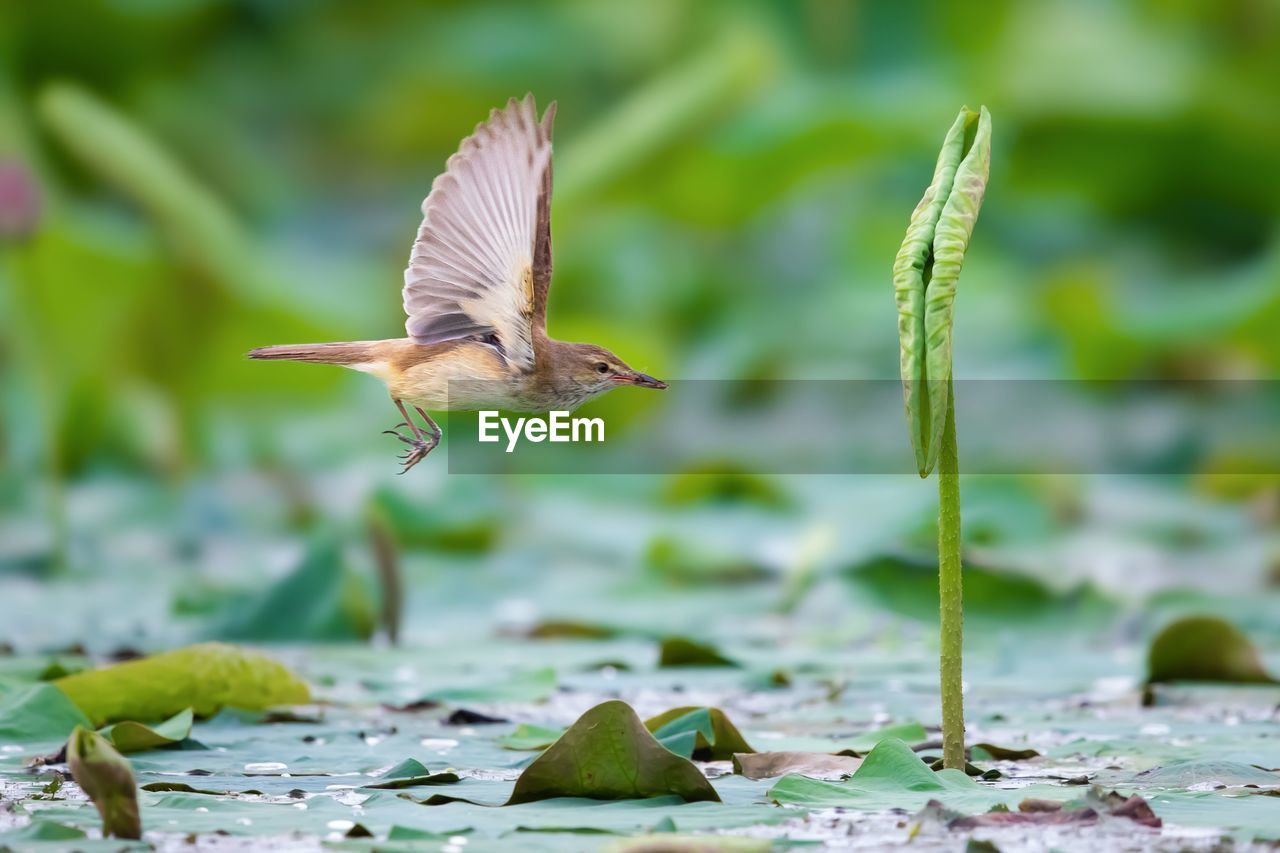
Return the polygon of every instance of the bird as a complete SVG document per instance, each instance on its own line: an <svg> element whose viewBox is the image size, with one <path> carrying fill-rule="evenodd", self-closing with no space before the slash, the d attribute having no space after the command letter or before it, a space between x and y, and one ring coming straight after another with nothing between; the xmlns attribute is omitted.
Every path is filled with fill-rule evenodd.
<svg viewBox="0 0 1280 853"><path fill-rule="evenodd" d="M372 375L386 385L403 421L386 431L408 446L400 457L404 475L440 444L441 429L427 412L502 409L518 412L570 410L620 385L665 390L667 383L634 369L609 350L591 343L572 343L549 338L546 329L547 304L552 272L550 201L552 189L552 128L557 104L550 102L540 120L532 93L491 111L446 163L421 206L423 215L404 275L402 299L406 315L406 337L382 340L265 346L250 350L248 358L338 365ZM407 407L411 407L423 423L416 423Z"/></svg>

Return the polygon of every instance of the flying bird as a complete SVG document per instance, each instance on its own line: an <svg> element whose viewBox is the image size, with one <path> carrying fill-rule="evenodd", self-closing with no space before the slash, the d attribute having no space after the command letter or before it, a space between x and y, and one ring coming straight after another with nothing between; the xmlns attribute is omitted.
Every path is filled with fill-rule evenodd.
<svg viewBox="0 0 1280 853"><path fill-rule="evenodd" d="M546 309L552 270L550 214L553 101L539 121L532 94L492 111L449 159L422 205L423 216L404 275L403 300L407 337L387 340L270 346L250 350L249 358L335 364L370 374L384 381L404 421L387 432L406 444L402 475L438 446L442 431L426 410L461 411L493 408L525 412L573 409L590 399L623 384L663 390L667 384L633 369L607 349L593 344L563 342L546 336ZM423 423L416 423L406 406L412 407Z"/></svg>

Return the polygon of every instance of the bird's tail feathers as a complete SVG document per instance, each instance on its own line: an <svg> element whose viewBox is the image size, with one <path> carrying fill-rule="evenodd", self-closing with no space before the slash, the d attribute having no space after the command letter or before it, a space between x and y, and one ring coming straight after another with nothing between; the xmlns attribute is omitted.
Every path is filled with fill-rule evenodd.
<svg viewBox="0 0 1280 853"><path fill-rule="evenodd" d="M333 364L354 367L371 362L376 360L371 342L338 342L332 343L284 345L259 347L252 350L247 354L249 358L263 360L285 360L314 363Z"/></svg>

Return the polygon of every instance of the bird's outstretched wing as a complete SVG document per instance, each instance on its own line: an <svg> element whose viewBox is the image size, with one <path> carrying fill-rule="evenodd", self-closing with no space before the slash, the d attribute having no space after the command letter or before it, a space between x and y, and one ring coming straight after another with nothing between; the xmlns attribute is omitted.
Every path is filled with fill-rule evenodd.
<svg viewBox="0 0 1280 853"><path fill-rule="evenodd" d="M511 98L504 110L494 110L449 160L445 172L437 177L422 207L424 215L405 274L403 297L408 335L421 345L470 338L493 343L514 370L534 369L533 330L543 331L551 267L549 212L551 185L551 128L554 115L554 102L539 122L532 94L519 101Z"/></svg>

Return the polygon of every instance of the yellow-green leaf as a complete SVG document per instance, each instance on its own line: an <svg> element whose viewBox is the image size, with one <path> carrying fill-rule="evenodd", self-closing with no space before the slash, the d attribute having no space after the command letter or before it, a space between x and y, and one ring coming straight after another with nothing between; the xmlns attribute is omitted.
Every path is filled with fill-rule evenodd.
<svg viewBox="0 0 1280 853"><path fill-rule="evenodd" d="M309 688L283 665L265 655L221 643L204 643L100 669L67 676L54 682L97 726L126 720L145 721L166 719L190 707L197 717L207 717L226 707L260 710L272 706L310 702Z"/></svg>

